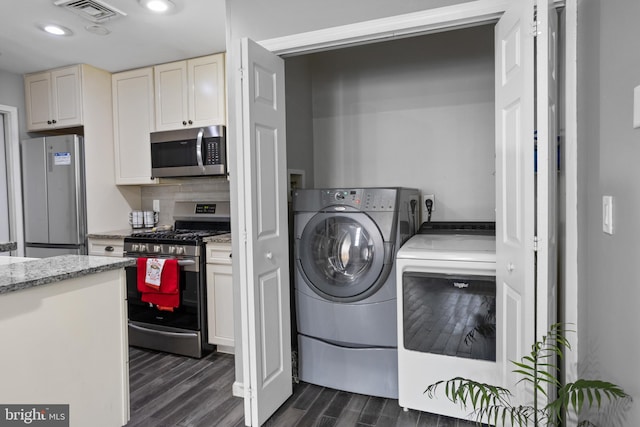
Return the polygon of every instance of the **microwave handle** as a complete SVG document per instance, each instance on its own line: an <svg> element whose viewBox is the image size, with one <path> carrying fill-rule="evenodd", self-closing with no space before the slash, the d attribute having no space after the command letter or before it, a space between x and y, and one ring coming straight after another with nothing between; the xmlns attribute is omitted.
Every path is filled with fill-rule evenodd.
<svg viewBox="0 0 640 427"><path fill-rule="evenodd" d="M199 167L204 168L203 162L202 149L202 142L203 138L204 130L203 128L200 128L198 132L196 146L197 163Z"/></svg>

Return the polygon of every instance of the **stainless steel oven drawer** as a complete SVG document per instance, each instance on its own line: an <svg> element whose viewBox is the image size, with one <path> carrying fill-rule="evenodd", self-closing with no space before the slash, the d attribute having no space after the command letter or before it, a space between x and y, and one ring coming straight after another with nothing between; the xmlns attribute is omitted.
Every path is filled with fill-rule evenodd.
<svg viewBox="0 0 640 427"><path fill-rule="evenodd" d="M129 333L129 345L136 346L161 351L174 353L196 358L201 358L203 355L200 331L183 330L159 325L155 325L132 321L129 321L128 331Z"/></svg>

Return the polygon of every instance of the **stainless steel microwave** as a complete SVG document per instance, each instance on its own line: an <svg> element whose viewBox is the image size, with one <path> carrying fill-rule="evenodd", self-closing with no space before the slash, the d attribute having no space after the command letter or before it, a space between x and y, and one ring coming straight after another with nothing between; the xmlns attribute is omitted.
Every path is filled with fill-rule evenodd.
<svg viewBox="0 0 640 427"><path fill-rule="evenodd" d="M153 178L160 177L177 177L219 175L226 175L227 171L226 158L226 129L224 125L156 132L150 133L151 147L151 173Z"/></svg>

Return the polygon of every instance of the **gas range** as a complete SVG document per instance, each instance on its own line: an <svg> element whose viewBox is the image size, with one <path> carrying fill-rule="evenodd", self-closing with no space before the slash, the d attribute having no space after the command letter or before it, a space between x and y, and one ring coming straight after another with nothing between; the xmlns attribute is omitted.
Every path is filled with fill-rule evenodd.
<svg viewBox="0 0 640 427"><path fill-rule="evenodd" d="M200 256L200 246L204 243L204 238L217 235L230 233L228 230L190 230L180 229L178 230L169 230L150 232L144 232L134 233L130 236L124 239L124 251L129 256L146 256L150 255L171 256Z"/></svg>
<svg viewBox="0 0 640 427"><path fill-rule="evenodd" d="M230 232L229 202L189 202L177 201L174 206L174 229L153 231L136 232L124 239L124 256L138 259L137 265L126 268L129 324L129 344L135 346L200 358L213 347L207 342L207 300L205 246L207 237ZM141 292L139 286L140 282L145 280L145 264L150 261L144 258L160 258L177 260L178 270L178 286L179 303L168 310L148 301L149 295Z"/></svg>
<svg viewBox="0 0 640 427"><path fill-rule="evenodd" d="M133 233L124 239L124 251L126 256L133 257L156 256L162 257L199 256L205 238L230 232L229 202L189 202L177 201L174 207L174 218L175 222L174 229L169 230L146 231Z"/></svg>

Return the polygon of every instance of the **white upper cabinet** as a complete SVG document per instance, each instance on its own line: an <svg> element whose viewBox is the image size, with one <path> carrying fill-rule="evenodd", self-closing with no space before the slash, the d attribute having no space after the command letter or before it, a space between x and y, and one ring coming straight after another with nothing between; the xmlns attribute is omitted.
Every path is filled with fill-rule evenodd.
<svg viewBox="0 0 640 427"><path fill-rule="evenodd" d="M150 133L154 128L154 98L153 67L139 69L112 74L113 116L116 184L125 185L153 184L158 180L151 179Z"/></svg>
<svg viewBox="0 0 640 427"><path fill-rule="evenodd" d="M226 124L225 97L224 53L159 65L154 67L156 103L156 130L161 131L213 125Z"/></svg>
<svg viewBox="0 0 640 427"><path fill-rule="evenodd" d="M27 122L27 130L32 131L79 126L83 124L82 105L82 75L80 66L77 65L33 74L24 75L25 86L25 95Z"/></svg>

